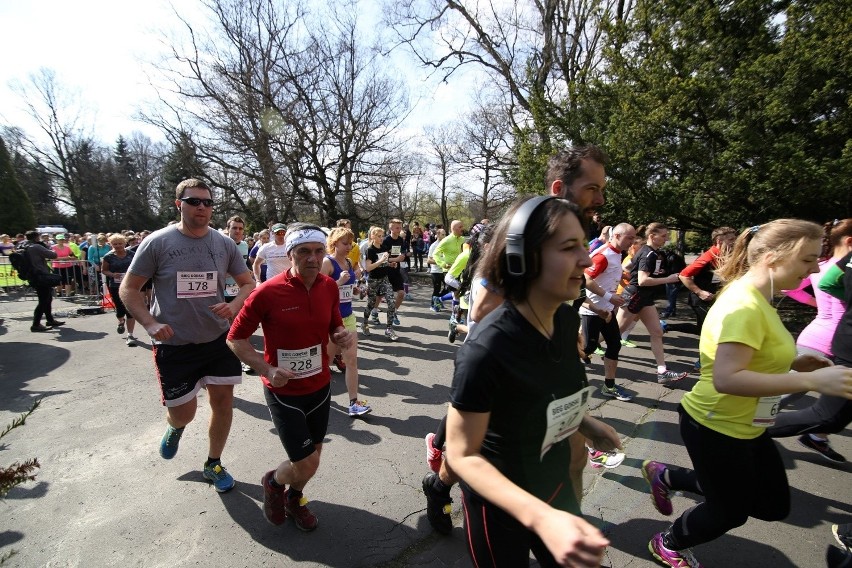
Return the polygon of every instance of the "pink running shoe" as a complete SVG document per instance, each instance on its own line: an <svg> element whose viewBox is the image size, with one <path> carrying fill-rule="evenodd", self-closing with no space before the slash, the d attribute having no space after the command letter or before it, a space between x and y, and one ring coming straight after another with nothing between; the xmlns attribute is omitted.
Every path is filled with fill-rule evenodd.
<svg viewBox="0 0 852 568"><path fill-rule="evenodd" d="M652 501L656 509L663 515L668 516L672 514L673 510L672 504L670 498L670 490L663 482L661 478L666 468L664 464L654 461L646 460L642 466L642 470L643 476L650 486L651 491Z"/></svg>
<svg viewBox="0 0 852 568"><path fill-rule="evenodd" d="M663 533L657 533L648 544L648 548L655 559L665 566L673 568L702 568L702 566L697 560L689 549L677 551L671 550L665 547L663 543Z"/></svg>
<svg viewBox="0 0 852 568"><path fill-rule="evenodd" d="M435 435L434 433L430 433L425 436L426 450L426 459L428 466L433 472L437 473L439 472L443 457L443 452L433 446L433 442Z"/></svg>

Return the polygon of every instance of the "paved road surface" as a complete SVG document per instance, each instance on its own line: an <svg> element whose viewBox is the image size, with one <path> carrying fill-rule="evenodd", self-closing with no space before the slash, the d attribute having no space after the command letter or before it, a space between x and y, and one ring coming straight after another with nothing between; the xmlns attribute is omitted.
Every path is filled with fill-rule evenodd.
<svg viewBox="0 0 852 568"><path fill-rule="evenodd" d="M116 333L113 314L68 318L64 329L36 335L28 331L32 302L0 302L0 425L4 425L43 396L43 404L22 426L4 437L0 447L0 465L35 456L43 464L36 481L14 489L0 505L0 555L16 551L7 566L222 566L442 567L468 566L459 511L454 512L455 532L444 538L429 530L420 483L425 472L423 435L435 428L449 394L453 356L458 346L446 342L446 319L427 310L430 288L424 283L414 287L415 301L403 306L399 343L392 344L379 334L360 341L361 393L374 408L374 414L352 421L345 412L346 395L341 374L334 374L332 412L321 468L305 492L321 522L315 533L303 534L291 523L275 528L262 517L260 476L283 458L283 450L273 432L258 377L248 376L236 390L235 420L223 461L238 481L235 490L220 496L200 476L205 457L207 408L203 400L196 421L187 428L175 460L160 460L156 448L164 427L164 412L158 401L149 346L127 348ZM644 568L657 565L647 555L647 540L668 524L653 508L638 466L647 457L689 466L677 429L676 405L694 378L675 391L654 384L646 334L640 325L634 336L640 348L623 350L621 383L638 395L629 403L594 398L592 412L616 427L625 440L627 458L621 467L606 471L587 469L583 510L612 540L604 566ZM754 521L694 551L703 564L713 567L791 568L824 566L824 550L831 541L830 524L852 520L850 466L831 466L790 439L780 442L792 488L793 513L783 524ZM670 367L687 369L695 357L697 339L683 309L682 320L672 319L666 341ZM832 438L837 451L852 457L849 430ZM675 499L676 514L695 502L686 495ZM589 370L596 384L602 372L599 358ZM57 301L58 312L77 306ZM732 477L738 464L729 463Z"/></svg>

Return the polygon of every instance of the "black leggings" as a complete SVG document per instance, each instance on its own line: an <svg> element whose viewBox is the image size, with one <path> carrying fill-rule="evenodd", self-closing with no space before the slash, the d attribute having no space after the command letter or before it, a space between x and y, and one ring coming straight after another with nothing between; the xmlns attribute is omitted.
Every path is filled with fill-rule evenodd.
<svg viewBox="0 0 852 568"><path fill-rule="evenodd" d="M447 292L447 288L444 285L444 273L432 273L430 274L432 281L433 289L432 296L442 297Z"/></svg>
<svg viewBox="0 0 852 568"><path fill-rule="evenodd" d="M766 430L772 438L794 436L809 433L838 433L844 430L852 421L852 400L822 394L812 406L798 411L780 413L777 417L774 425ZM835 364L852 368L852 362L839 357L835 357Z"/></svg>
<svg viewBox="0 0 852 568"><path fill-rule="evenodd" d="M529 554L531 550L541 567L554 567L559 566L540 538L503 510L478 496L463 483L461 485L464 510L464 526L467 534L468 550L474 565L480 568L491 567L501 567L512 568L529 565Z"/></svg>
<svg viewBox="0 0 852 568"><path fill-rule="evenodd" d="M599 346L598 337L603 335L606 346L605 358L617 361L621 347L621 338L618 323L614 313L608 322L599 316L595 315L582 315L581 319L585 342L584 352L587 356L593 353Z"/></svg>
<svg viewBox="0 0 852 568"><path fill-rule="evenodd" d="M694 467L693 473L705 497L705 501L688 510L673 523L672 533L679 549L687 548L714 540L734 528L742 526L750 516L766 521L782 521L790 512L790 492L784 466L775 443L765 432L754 439L746 440L734 438L697 424L680 405L679 410L681 435ZM693 490L695 485L682 486L674 476L670 476L672 490Z"/></svg>

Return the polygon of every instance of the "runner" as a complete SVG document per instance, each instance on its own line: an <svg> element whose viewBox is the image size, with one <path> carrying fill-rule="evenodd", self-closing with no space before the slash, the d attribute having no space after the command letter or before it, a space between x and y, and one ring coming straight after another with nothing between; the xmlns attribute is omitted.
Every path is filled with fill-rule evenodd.
<svg viewBox="0 0 852 568"><path fill-rule="evenodd" d="M399 219L392 219L389 223L389 233L384 239L381 246L381 251L389 253L386 269L386 276L392 288L394 296L394 307L392 321L393 326L400 326L398 311L405 298L405 277L403 273L406 270L409 252L405 237L401 232L403 222ZM387 312L391 311L389 306Z"/></svg>
<svg viewBox="0 0 852 568"><path fill-rule="evenodd" d="M321 273L333 279L339 288L340 315L347 330L351 331L354 339L350 348L341 351L336 345L329 346L329 356L344 373L348 396L348 414L353 417L369 413L373 410L366 402L358 399L359 380L357 362L357 325L352 305L354 295L360 293L356 284L361 268L354 268L348 256L354 243L354 236L351 229L339 226L332 230L326 240L327 254L322 264Z"/></svg>
<svg viewBox="0 0 852 568"><path fill-rule="evenodd" d="M289 258L286 252L285 237L287 226L282 223L277 223L272 226L271 231L273 236L272 240L259 248L257 255L253 264L253 269L257 287L263 282L260 280L261 265L266 264L266 280L270 279L277 275L287 271L291 266Z"/></svg>
<svg viewBox="0 0 852 568"><path fill-rule="evenodd" d="M264 394L275 426L288 458L263 476L261 482L264 492L263 515L272 524L281 525L289 515L302 531L312 531L318 527L318 518L307 508L303 490L317 471L328 425L330 402L330 375L327 347L329 338L345 351L353 346L354 336L343 325L339 305L340 290L334 280L320 273L325 253L326 236L319 227L295 222L289 229L285 240L292 267L259 287L243 306L228 335L228 344L244 363L248 364L260 375L264 385ZM261 324L264 329L264 354L259 354L247 340Z"/></svg>
<svg viewBox="0 0 852 568"><path fill-rule="evenodd" d="M248 243L243 240L245 228L245 223L241 217L235 215L228 219L226 227L228 236L234 241L241 256L244 264L247 263L249 250ZM239 294L239 286L233 277L229 274L225 282L224 298L226 302L232 302Z"/></svg>
<svg viewBox="0 0 852 568"><path fill-rule="evenodd" d="M669 529L654 536L649 543L650 553L663 564L671 567L700 566L688 548L714 540L752 517L767 521L783 520L789 512L790 493L783 462L766 430L775 420L776 408L782 394L810 389L852 399L852 369L824 366L831 363L822 358L806 355L797 357L794 342L774 308L776 292L796 288L803 277L817 271L823 230L817 225L806 221L783 219L747 229L738 237L731 255L718 272L726 285L708 313L701 335L701 378L679 405L681 435L695 470L677 468L648 460L642 466L643 475L650 484L653 504L662 515L672 514L671 491L682 490L704 495L706 499L680 516Z"/></svg>
<svg viewBox="0 0 852 568"><path fill-rule="evenodd" d="M372 323L379 325L378 315L371 313L378 306L379 296L384 296L387 307L387 324L385 332L385 336L392 341L397 341L398 337L392 327L395 317L395 303L393 295L393 289L387 277L390 253L384 250L384 230L380 227L372 227L370 231L371 242L367 248L365 266L369 275L368 282L368 299L364 312L364 318L362 324L362 333L366 336L370 335L369 325L372 317Z"/></svg>
<svg viewBox="0 0 852 568"><path fill-rule="evenodd" d="M493 243L483 260L483 276L501 288L508 300L479 323L458 353L453 381L452 404L447 417L447 463L460 478L465 508L465 528L472 562L477 566L526 566L531 550L541 565L598 566L608 542L600 532L581 518L577 487L569 474L572 454L569 438L578 429L604 451L621 447L615 430L584 413L592 390L587 384L584 370L576 351L579 322L577 312L566 302L579 296L585 268L590 265L578 206L553 197L535 197L515 205L496 230ZM516 250L506 243L519 243Z"/></svg>
<svg viewBox="0 0 852 568"><path fill-rule="evenodd" d="M119 295L128 310L152 338L154 359L163 404L167 411L167 427L160 444L160 456L170 460L176 455L184 427L194 419L197 407L197 395L202 387L206 388L212 410L209 429L208 457L204 464L203 474L220 493L232 489L236 482L220 462L232 422L234 385L241 383L242 375L239 361L225 345L225 337L229 324L254 286L250 273L233 241L209 227L214 205L212 190L199 179L187 179L177 185L175 205L180 213L180 222L154 232L139 245L128 271L120 284ZM230 303L224 301L223 291L226 274L231 274L240 286L240 294ZM141 289L150 277L154 284L154 300L149 314Z"/></svg>
<svg viewBox="0 0 852 568"><path fill-rule="evenodd" d="M656 364L656 379L659 384L670 385L681 380L687 376L686 372L675 372L667 369L663 344L663 331L655 304L655 299L658 294L664 294L664 284L679 281L678 274L668 274L665 254L660 250L668 239L668 228L661 223L650 223L646 230L646 243L634 258L630 284L626 291L630 295L625 304L628 310L618 312L620 333L624 333L635 320L641 320L648 332L652 351Z"/></svg>
<svg viewBox="0 0 852 568"><path fill-rule="evenodd" d="M548 194L561 197L575 203L581 211L581 219L584 224L604 202L604 190L607 182L604 165L609 161L607 155L594 145L564 149L550 157L545 178L545 186ZM430 523L436 531L447 534L452 530L450 489L459 480L440 458L444 443L441 427L432 438L427 435L427 463L432 455L431 464L440 463L439 473L429 474L423 479L423 489L427 499L427 512ZM582 498L582 477L588 454L583 436L578 434L570 438L572 460L570 467L570 475L578 503ZM503 291L491 281L479 292L473 311L474 321L482 321L491 310L504 302ZM575 346L570 353L576 353L579 361L579 355ZM430 246L430 259L434 256Z"/></svg>
<svg viewBox="0 0 852 568"><path fill-rule="evenodd" d="M624 299L615 292L622 277L621 256L631 245L635 237L635 229L627 223L621 223L613 228L609 242L591 257L592 266L585 271L585 280L587 291L587 300L580 309L584 339L584 353L587 358L599 348L599 336L603 335L606 346L604 356L604 383L600 391L603 396L629 402L634 397L615 383L615 378L621 346L616 313L617 308L624 304Z"/></svg>
<svg viewBox="0 0 852 568"><path fill-rule="evenodd" d="M736 239L737 233L732 227L720 227L713 230L711 234L712 246L688 266L680 272L679 279L689 292L688 303L695 313L700 335L704 320L719 287L720 281L715 272L724 256L729 253Z"/></svg>

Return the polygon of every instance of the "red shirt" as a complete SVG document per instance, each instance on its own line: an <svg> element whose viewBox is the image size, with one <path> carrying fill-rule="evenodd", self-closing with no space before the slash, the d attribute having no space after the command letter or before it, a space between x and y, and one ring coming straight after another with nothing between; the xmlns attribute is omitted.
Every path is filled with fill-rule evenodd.
<svg viewBox="0 0 852 568"><path fill-rule="evenodd" d="M708 268L712 270L717 268L721 254L719 247L715 245L713 245L688 266L680 272L681 276L694 278L703 271Z"/></svg>
<svg viewBox="0 0 852 568"><path fill-rule="evenodd" d="M272 387L267 377L261 376L264 385L274 393L288 395L303 395L312 393L329 384L331 376L327 360L327 347L330 333L343 325L339 307L339 290L335 280L320 273L309 291L299 276L292 275L289 270L272 278L252 292L234 321L228 334L230 340L248 339L262 323L264 336L264 360L271 365L278 366L278 349L295 350L321 346L321 372L301 379L292 379L283 387Z"/></svg>

